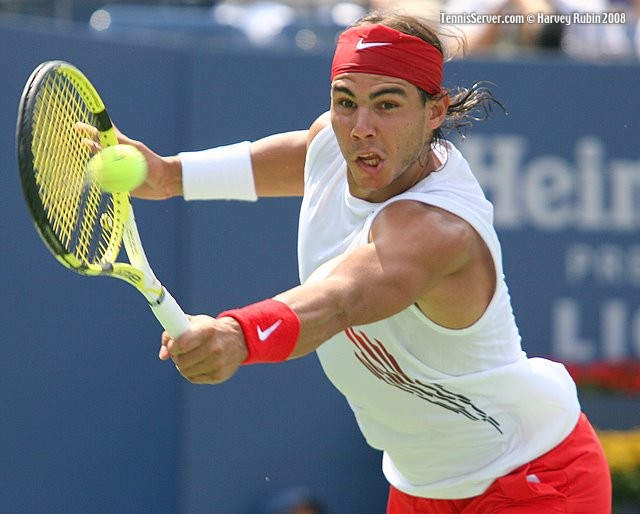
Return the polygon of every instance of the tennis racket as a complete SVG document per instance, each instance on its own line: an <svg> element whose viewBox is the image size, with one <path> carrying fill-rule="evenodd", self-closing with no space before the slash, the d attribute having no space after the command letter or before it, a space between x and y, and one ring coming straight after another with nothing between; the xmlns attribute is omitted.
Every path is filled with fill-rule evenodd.
<svg viewBox="0 0 640 514"><path fill-rule="evenodd" d="M188 319L175 300L154 275L143 249L128 193L106 193L95 183L87 169L88 161L101 148L118 144L117 136L105 107L96 90L80 70L65 61L47 61L36 68L26 83L20 102L16 130L17 159L25 200L38 232L45 244L60 263L81 275L115 277L132 285L146 298L154 314L172 338L176 338L189 329ZM123 242L129 262L116 262Z"/></svg>

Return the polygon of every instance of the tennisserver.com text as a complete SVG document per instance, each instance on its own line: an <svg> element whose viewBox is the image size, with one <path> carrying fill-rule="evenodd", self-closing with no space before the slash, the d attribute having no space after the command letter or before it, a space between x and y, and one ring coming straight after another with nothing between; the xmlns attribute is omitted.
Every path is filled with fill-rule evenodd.
<svg viewBox="0 0 640 514"><path fill-rule="evenodd" d="M474 12L450 13L440 12L440 23L446 25L502 24L552 24L554 23L568 25L577 24L624 24L626 21L626 12L613 11L611 12L577 12L562 14L551 14L542 12L522 14L482 14Z"/></svg>

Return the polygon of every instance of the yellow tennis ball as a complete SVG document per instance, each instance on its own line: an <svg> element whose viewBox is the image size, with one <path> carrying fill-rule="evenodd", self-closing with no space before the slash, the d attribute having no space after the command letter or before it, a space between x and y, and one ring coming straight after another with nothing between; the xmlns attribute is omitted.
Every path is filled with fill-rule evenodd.
<svg viewBox="0 0 640 514"><path fill-rule="evenodd" d="M111 193L128 192L137 188L145 181L147 174L147 163L143 154L136 148L130 145L119 144L112 146L106 147L92 158L89 163L89 172L102 190Z"/></svg>

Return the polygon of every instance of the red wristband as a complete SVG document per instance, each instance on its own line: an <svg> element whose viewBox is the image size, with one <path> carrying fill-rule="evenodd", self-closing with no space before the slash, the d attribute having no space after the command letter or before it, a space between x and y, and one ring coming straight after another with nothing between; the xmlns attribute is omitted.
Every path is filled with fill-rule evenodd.
<svg viewBox="0 0 640 514"><path fill-rule="evenodd" d="M218 315L218 318L228 316L237 320L243 331L248 352L248 356L243 364L248 364L274 362L280 362L285 360L291 355L298 339L300 331L300 320L294 311L287 305L277 300L268 299L242 308L225 311Z"/></svg>

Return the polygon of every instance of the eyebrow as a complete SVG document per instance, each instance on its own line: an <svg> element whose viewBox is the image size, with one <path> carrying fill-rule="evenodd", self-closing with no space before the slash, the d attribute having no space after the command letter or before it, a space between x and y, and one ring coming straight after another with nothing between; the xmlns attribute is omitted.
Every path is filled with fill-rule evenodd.
<svg viewBox="0 0 640 514"><path fill-rule="evenodd" d="M390 87L371 93L368 98L373 100L374 99L386 95L399 95L404 97L408 97L405 89L398 87ZM334 86L332 89L333 93L342 93L347 95L353 98L356 96L350 89L344 86Z"/></svg>

